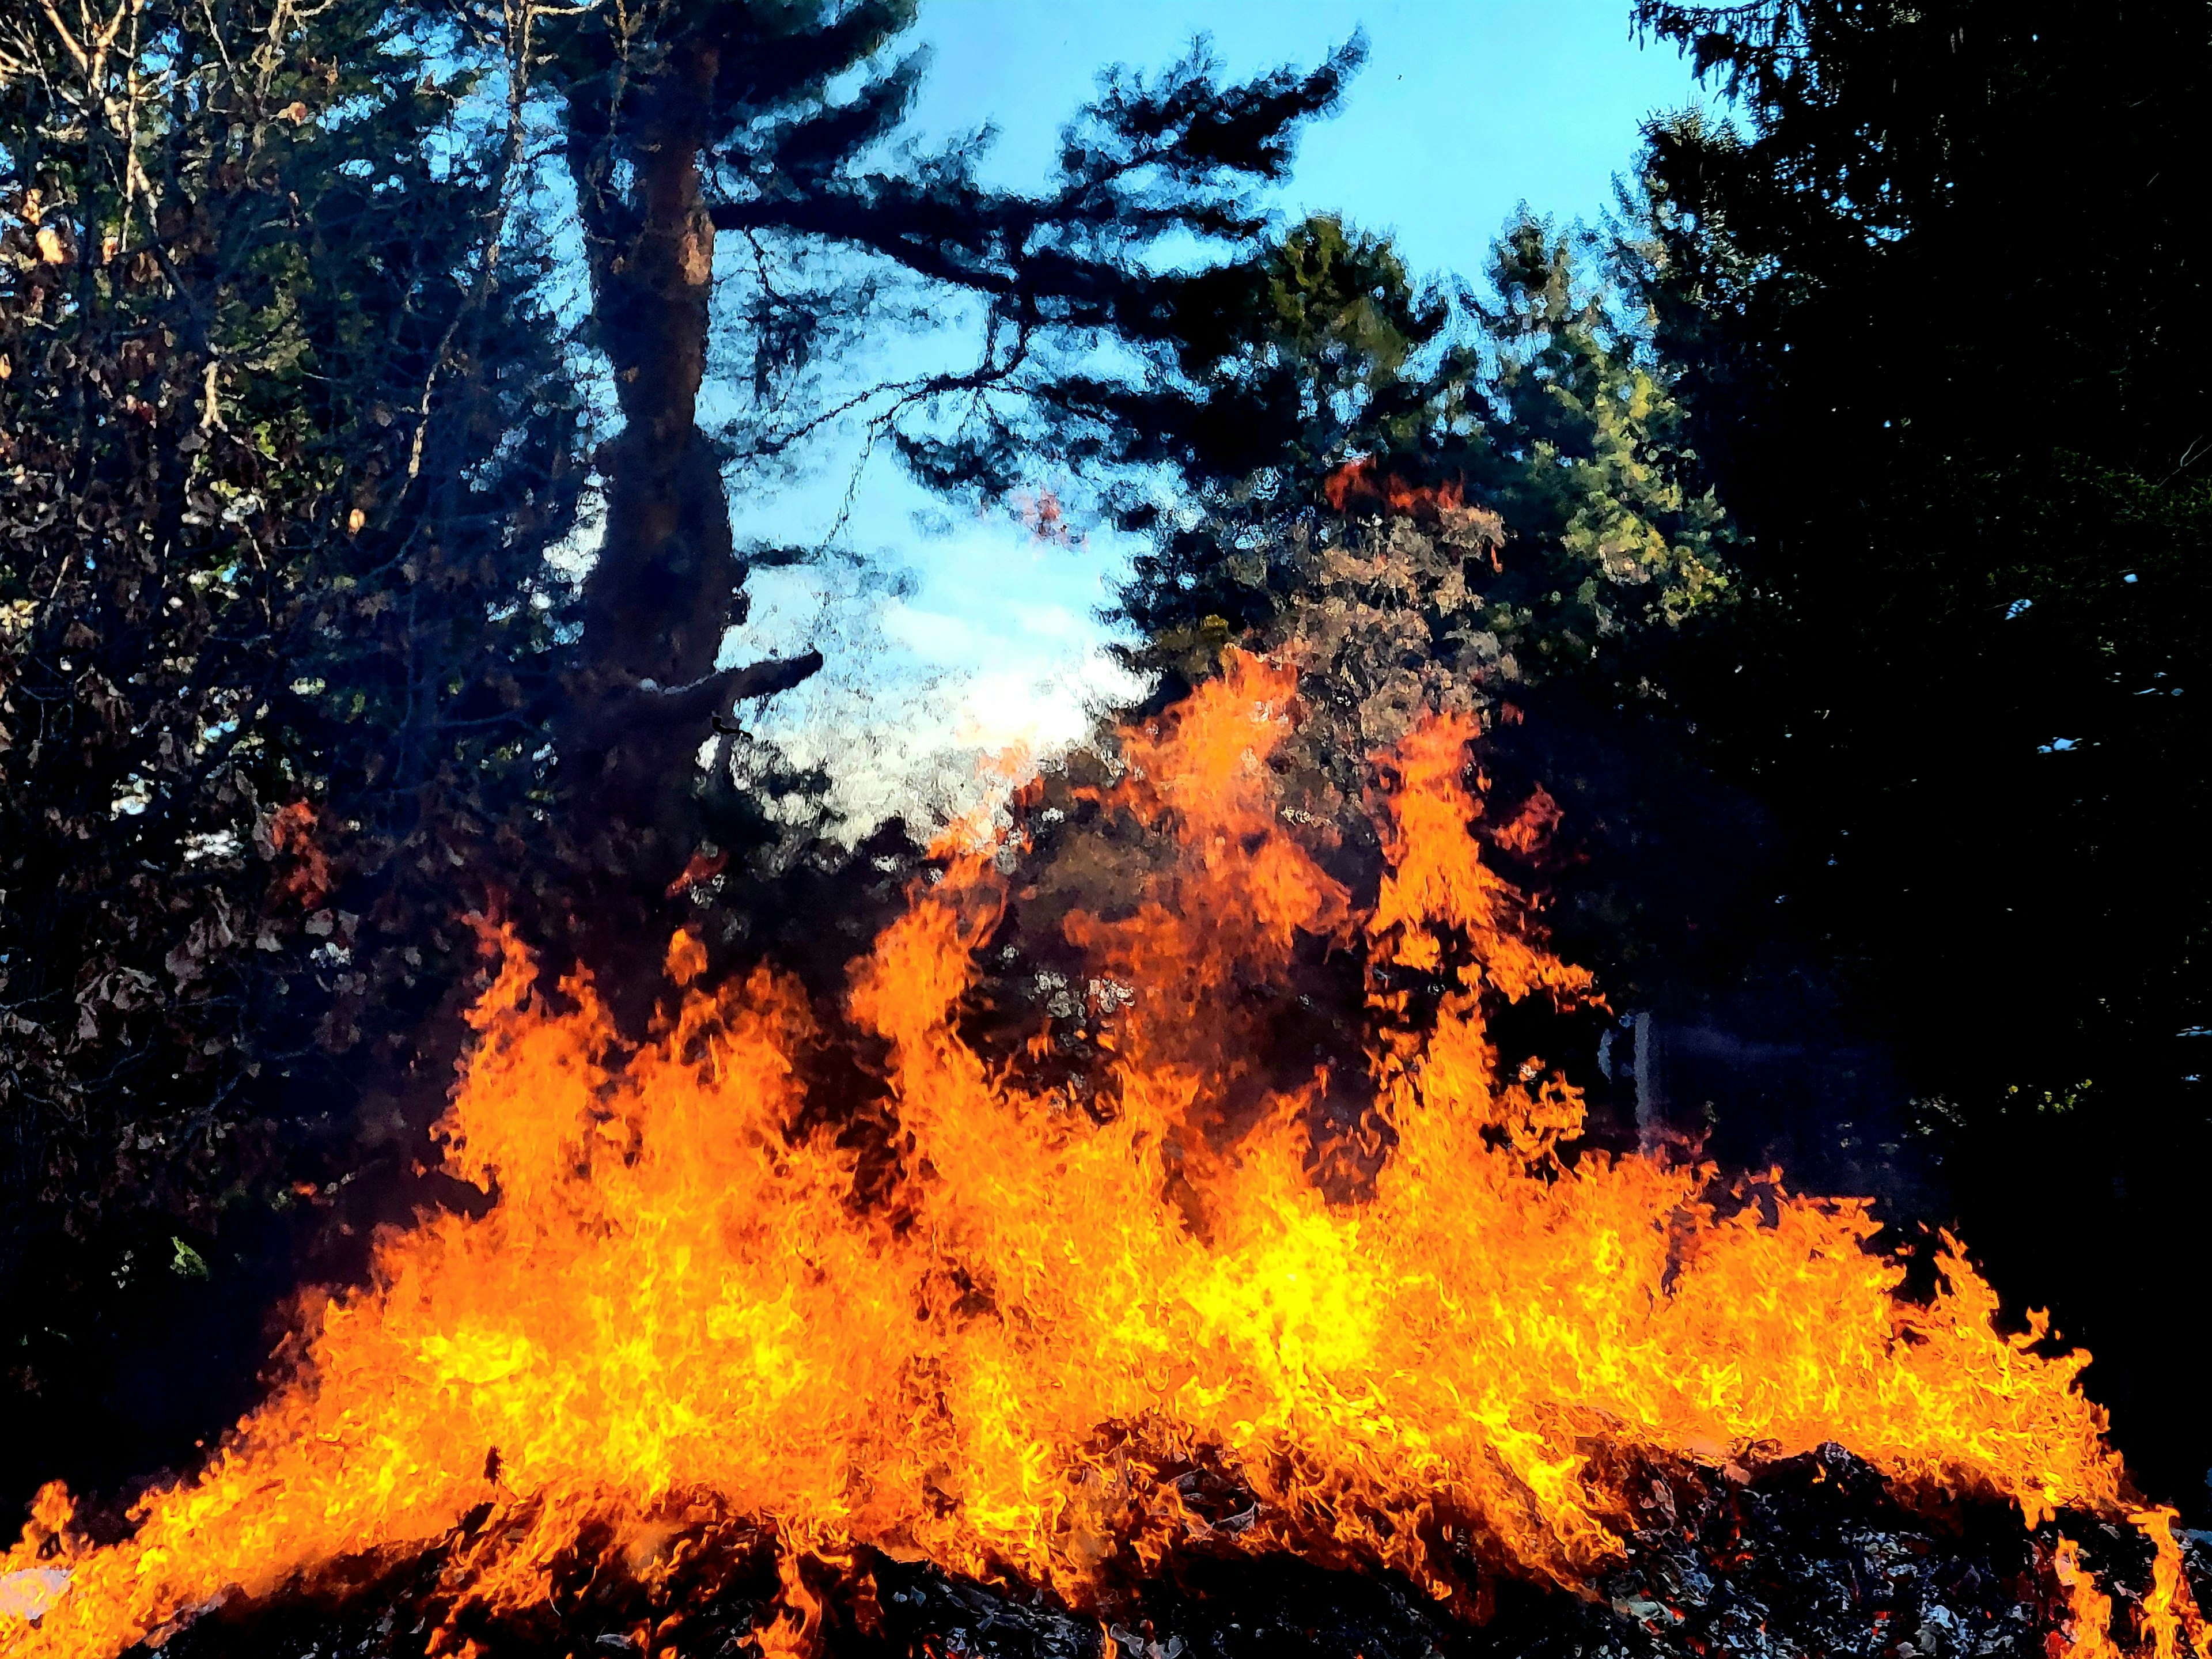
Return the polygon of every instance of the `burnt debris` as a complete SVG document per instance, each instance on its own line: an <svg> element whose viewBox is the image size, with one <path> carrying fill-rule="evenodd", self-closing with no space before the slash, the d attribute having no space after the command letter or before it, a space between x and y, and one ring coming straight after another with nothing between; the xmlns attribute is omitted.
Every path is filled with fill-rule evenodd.
<svg viewBox="0 0 2212 1659"><path fill-rule="evenodd" d="M1400 1576L1246 1550L1239 1526L1218 1525L1152 1569L1109 1563L1097 1606L1078 1610L1031 1585L970 1578L863 1547L846 1561L805 1558L780 1577L773 1534L696 1504L646 1543L605 1531L583 1534L550 1573L549 1594L522 1610L487 1608L468 1590L510 1534L503 1518L482 1512L418 1556L343 1562L268 1599L211 1604L133 1651L174 1659L722 1659L813 1651L835 1659L1102 1659L1109 1643L1121 1659L1271 1659L1287 1651L1346 1659L1775 1659L1808 1654L1848 1659L2063 1659L2079 1639L2059 1566L2059 1538L2071 1539L2112 1601L2112 1636L2135 1646L2136 1610L2151 1587L2149 1544L2131 1528L2077 1513L2027 1531L2010 1509L1970 1495L1900 1492L1839 1445L1753 1468L1644 1462L1613 1473L1628 1499L1622 1556L1577 1590L1499 1576L1484 1561L1477 1532L1460 1557L1471 1611L1459 1615ZM2184 1534L2185 1567L2200 1605L2212 1589L2212 1535Z"/></svg>

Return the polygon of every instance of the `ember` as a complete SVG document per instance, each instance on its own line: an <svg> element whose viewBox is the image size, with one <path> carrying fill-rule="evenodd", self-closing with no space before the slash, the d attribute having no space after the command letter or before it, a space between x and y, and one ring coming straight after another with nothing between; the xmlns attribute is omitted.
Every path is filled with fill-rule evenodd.
<svg viewBox="0 0 2212 1659"><path fill-rule="evenodd" d="M507 932L442 1133L450 1170L493 1196L482 1215L439 1214L382 1240L373 1290L327 1302L301 1338L297 1371L196 1479L143 1499L128 1539L95 1547L53 1488L3 1571L69 1575L41 1617L0 1612L8 1653L106 1656L280 1591L407 1614L420 1651L467 1651L472 1632L542 1642L602 1584L607 1650L806 1651L840 1623L922 1639L963 1617L958 1651L1182 1653L1164 1609L1194 1583L1222 1621L1260 1572L1285 1573L1271 1630L1317 1573L1364 1571L1379 1652L1506 1594L1505 1632L1522 1584L1587 1594L1552 1645L1986 1653L2010 1641L2028 1604L2059 1654L2212 1655L2167 1512L2138 1507L2077 1379L2085 1355L2050 1356L2045 1322L2002 1334L1995 1293L1947 1237L1930 1299L1900 1299L1903 1267L1871 1252L1868 1206L1761 1188L1760 1202L1726 1204L1708 1168L1577 1148L1582 1101L1560 1078L1502 1068L1485 1021L1496 1000L1590 999L1591 981L1516 927L1518 897L1483 863L1462 771L1468 725L1432 720L1377 761L1389 874L1362 911L1276 812L1267 757L1290 728L1291 675L1236 656L1154 731L1127 734L1116 804L1172 834L1182 856L1126 919L1084 918L1067 931L1135 995L1118 1030L1113 1111L1101 1117L993 1069L955 1024L1005 891L995 859L957 853L853 970L850 1018L884 1047L899 1163L887 1203L858 1201L855 1153L827 1129L797 1134L805 1054L825 1039L797 987L769 969L710 989L682 935L669 957L678 989L653 1040L626 1047L587 979L545 990L526 944ZM1222 1067L1211 1006L1285 961L1300 936L1367 953L1373 1123L1389 1150L1366 1196L1333 1203L1315 1185L1304 1093L1273 1094L1259 1122L1222 1143L1200 1110ZM1995 1502L2026 1524L1936 1551L1918 1515ZM1446 986L1432 1019L1392 985L1401 969ZM1827 1516L1787 1544L1759 1542L1793 1510ZM1213 1650L1257 1650L1262 1634L1224 1624Z"/></svg>

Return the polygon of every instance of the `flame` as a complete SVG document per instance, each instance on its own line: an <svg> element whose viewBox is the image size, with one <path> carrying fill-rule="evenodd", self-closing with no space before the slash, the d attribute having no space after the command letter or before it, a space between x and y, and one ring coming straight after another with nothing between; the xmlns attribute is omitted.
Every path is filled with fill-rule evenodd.
<svg viewBox="0 0 2212 1659"><path fill-rule="evenodd" d="M1379 472L1374 456L1350 459L1330 472L1323 482L1323 495L1332 511L1340 514L1361 511L1412 518L1434 518L1465 508L1465 481L1453 480L1438 486L1415 485L1393 473Z"/></svg>
<svg viewBox="0 0 2212 1659"><path fill-rule="evenodd" d="M330 858L318 839L319 818L315 807L307 800L289 802L270 816L265 829L268 855L287 857L289 866L278 884L279 893L308 910L319 906L334 884Z"/></svg>
<svg viewBox="0 0 2212 1659"><path fill-rule="evenodd" d="M440 1130L449 1171L492 1195L481 1215L437 1214L380 1239L373 1286L326 1301L301 1338L296 1378L246 1419L198 1477L142 1499L130 1538L99 1549L76 1536L65 1494L50 1487L2 1571L65 1570L69 1586L37 1620L0 1609L0 1647L11 1654L109 1655L228 1592L264 1595L343 1555L418 1548L476 1516L448 1568L479 1604L519 1607L545 1595L550 1564L586 1526L611 1527L647 1559L677 1526L743 1516L775 1528L784 1612L757 1634L765 1655L808 1652L821 1613L799 1566L869 1546L967 1573L1013 1571L1084 1606L1112 1562L1147 1565L1189 1537L1401 1569L1442 1598L1468 1593L1449 1540L1475 1537L1490 1564L1576 1585L1618 1552L1627 1499L1606 1484L1599 1449L1747 1462L1841 1441L1907 1486L1999 1492L2038 1525L2063 1506L2126 1515L2123 1471L2076 1380L2087 1356L2047 1357L2045 1324L2001 1335L1995 1294L1947 1236L1932 1301L1899 1300L1900 1267L1873 1253L1867 1204L1763 1189L1761 1202L1721 1206L1707 1169L1572 1150L1583 1104L1562 1079L1501 1066L1484 1021L1498 998L1590 999L1591 981L1530 938L1520 896L1483 864L1463 769L1469 725L1433 720L1377 761L1389 872L1364 915L1284 823L1267 759L1289 729L1291 676L1240 655L1225 675L1124 743L1125 776L1102 797L1169 847L1120 917L1077 916L1068 933L1130 997L1115 1033L1109 1115L1026 1088L962 1040L956 1017L1004 897L994 856L958 850L854 968L848 1014L884 1044L900 1163L888 1200L859 1201L857 1156L827 1127L800 1133L804 1057L826 1038L799 986L766 967L711 988L688 934L671 943L673 1008L649 1042L627 1047L584 975L546 993L523 942L496 933L496 973L471 1017L477 1038ZM1230 1112L1238 988L1281 969L1302 938L1367 952L1378 1171L1355 1202L1326 1198L1310 1174L1305 1113L1324 1083L1265 1090L1242 1121ZM2157 1659L2212 1653L2179 1573L2168 1510L2130 1514L2159 1551L2141 1626ZM2106 1659L2110 1603L2064 1544L2058 1559L2082 1659ZM1200 1464L1231 1471L1255 1509L1209 1521L1174 1477ZM1425 974L1450 988L1421 1016L1406 981Z"/></svg>

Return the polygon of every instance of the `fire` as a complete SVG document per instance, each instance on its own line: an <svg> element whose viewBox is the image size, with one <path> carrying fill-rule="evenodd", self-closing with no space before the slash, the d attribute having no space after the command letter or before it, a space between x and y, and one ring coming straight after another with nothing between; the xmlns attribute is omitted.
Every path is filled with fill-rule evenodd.
<svg viewBox="0 0 2212 1659"><path fill-rule="evenodd" d="M482 1215L437 1214L381 1240L373 1288L325 1302L301 1337L296 1378L246 1419L198 1477L144 1498L127 1540L95 1549L71 1532L67 1498L51 1487L3 1571L70 1575L41 1619L0 1612L0 1646L15 1654L109 1655L232 1590L262 1595L343 1555L422 1547L474 1515L467 1593L500 1607L542 1597L549 1565L586 1523L613 1527L648 1550L672 1528L742 1515L774 1525L787 1593L763 1648L804 1652L820 1615L796 1564L867 1545L969 1573L1012 1571L1082 1604L1111 1561L1146 1565L1194 1534L1399 1569L1443 1598L1468 1593L1449 1540L1474 1538L1486 1562L1574 1585L1616 1552L1628 1500L1605 1483L1598 1449L1750 1462L1839 1440L1908 1486L1999 1492L2037 1524L2061 1506L2127 1514L2124 1474L2075 1379L2086 1356L2045 1357L2043 1328L1999 1334L1995 1294L1948 1239L1931 1302L1899 1300L1900 1267L1870 1252L1867 1205L1763 1188L1758 1203L1717 1206L1709 1170L1572 1149L1583 1105L1563 1080L1502 1069L1484 1021L1497 999L1591 997L1590 979L1531 939L1520 896L1483 864L1462 772L1468 726L1438 720L1377 760L1388 878L1364 913L1283 822L1267 758L1289 729L1291 676L1245 657L1152 729L1128 734L1113 800L1171 845L1121 918L1077 917L1069 937L1133 995L1115 1030L1111 1115L1027 1089L963 1041L955 1019L1005 891L990 854L958 853L854 969L848 1016L885 1045L899 1163L887 1201L856 1198L857 1156L827 1127L799 1133L805 1055L826 1037L798 986L767 968L710 988L696 940L671 945L672 1010L651 1042L627 1048L586 978L546 991L522 941L495 935L496 975L471 1016L478 1038L440 1130L450 1170L493 1195ZM1376 1029L1370 1059L1377 1172L1349 1202L1316 1187L1308 1114L1324 1078L1236 1111L1234 986L1281 968L1301 937L1365 952ZM2160 1548L2140 1633L2160 1659L2212 1651L2178 1570L2167 1510L2130 1515ZM2108 1601L2065 1547L2062 1563L2083 1659L2112 1651ZM1199 1462L1228 1470L1258 1502L1243 1516L1208 1520L1171 1476ZM1432 1017L1402 988L1409 974L1446 983Z"/></svg>
<svg viewBox="0 0 2212 1659"><path fill-rule="evenodd" d="M1374 457L1362 457L1343 464L1330 473L1323 482L1323 495L1333 512L1370 511L1411 518L1435 520L1444 514L1465 510L1463 482L1455 481L1434 487L1412 484L1394 473L1379 472Z"/></svg>

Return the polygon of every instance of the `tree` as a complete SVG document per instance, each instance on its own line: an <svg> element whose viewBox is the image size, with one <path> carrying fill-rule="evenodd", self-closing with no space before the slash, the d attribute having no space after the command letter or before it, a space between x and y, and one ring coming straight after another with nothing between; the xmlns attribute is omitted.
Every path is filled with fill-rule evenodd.
<svg viewBox="0 0 2212 1659"><path fill-rule="evenodd" d="M2154 1262L2182 1243L2191 1203L2177 1182L2207 1144L2202 1031L2212 1022L2212 885L2192 855L2209 828L2201 668L2208 658L2206 392L2175 366L2202 356L2207 313L2190 170L2212 52L2207 8L1767 3L1722 7L1646 2L1638 18L1734 94L1740 124L1680 118L1652 125L1620 255L1648 303L1709 478L1748 536L1742 626L1686 678L1686 702L1721 769L1772 805L1790 840L1778 892L1801 938L1847 975L1863 1024L1888 1038L1931 1113L1961 1118L1949 1165L1968 1230L2007 1283L2103 1357L2090 1376L2139 1465L2194 1502L2212 1449L2166 1348Z"/></svg>
<svg viewBox="0 0 2212 1659"><path fill-rule="evenodd" d="M1146 640L1133 665L1186 680L1224 641L1265 621L1304 582L1291 568L1288 527L1332 508L1329 482L1363 465L1375 476L1425 476L1439 447L1471 423L1474 356L1452 334L1453 308L1439 291L1419 288L1388 240L1348 229L1338 217L1319 215L1218 267L1194 274L1162 313L1144 381L1124 388L1098 384L1062 418L1083 423L1058 437L1060 450L1094 449L1123 474L1108 488L1107 502L1120 528L1147 536L1152 546L1137 556L1117 607Z"/></svg>
<svg viewBox="0 0 2212 1659"><path fill-rule="evenodd" d="M1329 796L1358 813L1364 755L1399 740L1425 709L1520 719L1543 689L1568 687L1620 714L1663 699L1664 642L1727 607L1731 539L1636 319L1620 316L1607 289L1577 273L1582 240L1523 218L1498 243L1489 283L1495 302L1453 307L1416 289L1388 244L1313 220L1215 277L1186 321L1174 378L1163 372L1146 393L1158 413L1145 425L1183 483L1186 507L1164 511L1133 490L1123 498L1122 522L1153 533L1121 599L1121 614L1142 631L1132 665L1164 674L1160 699L1210 672L1224 645L1238 641L1298 665L1313 718L1286 750L1328 773Z"/></svg>
<svg viewBox="0 0 2212 1659"><path fill-rule="evenodd" d="M106 15L24 10L0 33L0 1304L11 1436L0 1481L52 1476L57 1442L103 1480L173 1457L234 1412L264 1351L258 1310L289 1284L295 1239L329 1247L319 1273L353 1272L368 1227L293 1228L301 1190L335 1223L340 1182L406 1163L450 1060L423 1023L474 966L462 912L517 876L514 852L542 805L544 747L564 598L544 559L574 521L585 434L529 218L519 103L374 0L317 7L131 0Z"/></svg>
<svg viewBox="0 0 2212 1659"><path fill-rule="evenodd" d="M1420 649L1447 676L1480 657L1494 687L1595 663L1601 648L1666 630L1718 600L1727 588L1724 530L1716 505L1695 483L1680 418L1635 327L1609 309L1610 295L1577 276L1576 239L1524 219L1498 244L1492 308L1418 288L1389 243L1320 216L1184 282L1161 307L1143 374L1072 387L1049 405L1036 441L1047 452L1097 470L1105 507L1121 527L1150 535L1119 600L1119 613L1141 632L1132 665L1169 674L1164 696L1206 669L1212 653L1254 629L1264 638L1286 609L1314 601L1328 580L1314 561L1340 526L1373 521L1458 525L1467 565L1446 583L1439 570L1416 583L1446 605L1472 607L1437 623ZM1637 679L1631 655L1605 649L1606 672Z"/></svg>
<svg viewBox="0 0 2212 1659"><path fill-rule="evenodd" d="M1653 641L1721 602L1727 592L1727 531L1711 496L1689 486L1678 414L1648 362L1634 329L1607 315L1605 293L1577 279L1574 241L1524 220L1498 244L1491 284L1498 301L1476 316L1493 368L1479 380L1454 380L1430 400L1426 431L1392 412L1400 445L1343 459L1285 496L1307 503L1275 518L1264 560L1232 548L1217 557L1214 580L1260 591L1237 605L1252 621L1249 639L1304 669L1309 702L1328 712L1307 728L1340 771L1335 786L1348 802L1359 799L1359 757L1401 739L1424 710L1491 714L1559 678L1602 683L1601 695L1620 707L1652 697Z"/></svg>
<svg viewBox="0 0 2212 1659"><path fill-rule="evenodd" d="M595 457L605 481L605 533L582 586L582 636L557 726L558 779L552 821L565 872L536 915L616 987L645 987L670 927L684 924L717 946L754 937L753 914L781 902L748 877L742 854L769 834L759 794L732 768L733 704L793 685L819 666L812 653L759 664L720 665L724 636L744 616L744 581L752 562L798 556L787 550L737 550L729 527L728 490L754 487L811 434L848 416L893 443L931 483L996 492L1024 470L1023 412L1067 397L1086 354L1141 333L1178 281L1155 270L1150 250L1170 235L1245 239L1261 223L1245 193L1284 172L1299 124L1330 107L1359 55L1356 43L1313 72L1285 70L1229 86L1202 48L1155 80L1117 70L1068 131L1057 181L1036 196L988 189L974 176L986 133L930 155L902 155L890 145L923 65L895 48L915 14L911 0L813 0L790 5L657 0L642 7L576 7L540 25L539 84L556 99L591 283L587 336L609 368L624 424ZM976 313L980 355L971 368L884 382L853 360L871 327L941 317L965 302ZM750 357L750 398L733 422L709 434L698 410L719 324L734 325ZM718 238L727 236L750 257L717 270ZM705 774L694 758L718 730L724 738Z"/></svg>
<svg viewBox="0 0 2212 1659"><path fill-rule="evenodd" d="M503 907L641 1016L673 925L728 948L769 908L836 946L830 911L881 900L888 882L744 881L725 863L764 818L757 789L698 755L738 702L803 678L812 659L718 666L748 564L732 542L725 471L764 466L835 411L805 412L809 366L882 315L875 270L981 308L984 356L971 372L864 390L869 417L926 467L959 447L1006 459L1006 411L1047 397L1073 357L1145 317L1163 288L1148 250L1170 234L1234 239L1258 226L1243 192L1283 171L1297 124L1329 106L1357 55L1229 87L1201 53L1155 81L1120 73L1072 131L1060 181L1034 198L978 186L973 143L915 161L884 151L920 65L884 58L913 11L902 3L482 8L348 0L319 9L127 0L106 19L46 10L3 25L8 289L0 297L0 440L9 446L0 695L9 864L0 900L7 1148L0 1267L18 1397L79 1425L80 1485L143 1471L228 1419L264 1351L256 1319L297 1271L339 1281L360 1271L371 1219L434 1195L403 1176L444 1083L473 943L464 911ZM586 338L609 371L623 427L594 451L556 301L563 276L537 157L550 113L584 233ZM700 424L719 231L746 238L758 284L738 313L757 363L751 427L710 434ZM216 1398L173 1386L145 1437L88 1424L169 1333ZM573 597L546 556L572 538L592 468L603 477L604 532ZM779 277L807 249L841 263L836 304ZM319 1221L295 1231L280 1212L304 1194ZM52 1476L44 1435L15 1439Z"/></svg>
<svg viewBox="0 0 2212 1659"><path fill-rule="evenodd" d="M1499 242L1491 279L1496 301L1463 314L1416 289L1390 247L1325 218L1309 222L1194 285L1178 344L1140 388L1089 386L1090 405L1054 410L1064 454L1109 405L1129 409L1130 447L1094 453L1103 465L1172 469L1188 507L1156 510L1153 478L1107 475L1106 498L1154 537L1122 596L1122 614L1143 629L1129 659L1160 677L1140 723L1252 652L1297 672L1298 720L1270 757L1285 811L1346 891L1372 893L1382 867L1370 761L1436 713L1480 726L1482 769L1502 780L1492 833L1500 864L1549 889L1611 994L1632 1000L1669 989L1704 908L1671 904L1711 871L1682 877L1655 867L1703 836L1715 864L1738 852L1744 836L1727 803L1680 787L1680 744L1660 720L1670 641L1727 608L1730 539L1636 320L1618 315L1605 289L1577 276L1578 240L1524 219ZM1157 871L1159 826L1106 806L1121 750L1103 732L1097 746L1040 781L1019 819L1030 851L991 957L997 965L976 1028L1014 1062L1054 1066L1079 1094L1097 1068L1085 1037L1100 1016L1082 994L1084 951L1061 932L1070 913L1119 914ZM1251 1031L1253 1087L1327 1063L1346 1134L1358 1122L1368 988L1355 952L1297 959L1280 986L1245 988L1251 1006L1221 1014ZM1547 1035L1547 1052L1581 1066L1597 1047L1594 1029L1562 1050ZM1554 790L1576 811L1563 833Z"/></svg>

